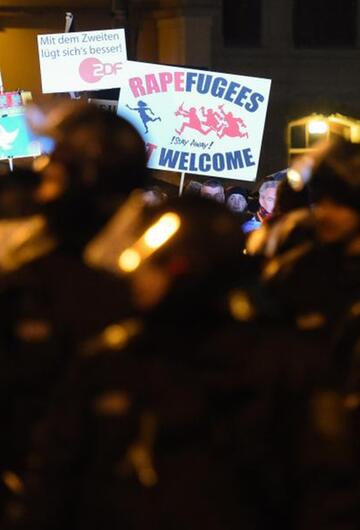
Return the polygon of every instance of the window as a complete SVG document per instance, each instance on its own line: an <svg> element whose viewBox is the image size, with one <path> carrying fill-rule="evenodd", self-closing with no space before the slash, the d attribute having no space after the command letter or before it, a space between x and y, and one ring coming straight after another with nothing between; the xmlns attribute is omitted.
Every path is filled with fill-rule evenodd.
<svg viewBox="0 0 360 530"><path fill-rule="evenodd" d="M290 144L292 148L302 148L306 147L306 130L305 125L296 125L298 126L293 126L291 127L291 131Z"/></svg>
<svg viewBox="0 0 360 530"><path fill-rule="evenodd" d="M355 47L356 43L357 11L357 0L294 0L293 21L293 37L295 47L304 48L348 48Z"/></svg>
<svg viewBox="0 0 360 530"><path fill-rule="evenodd" d="M252 47L259 47L261 44L261 8L262 0L223 0L223 36L225 46Z"/></svg>

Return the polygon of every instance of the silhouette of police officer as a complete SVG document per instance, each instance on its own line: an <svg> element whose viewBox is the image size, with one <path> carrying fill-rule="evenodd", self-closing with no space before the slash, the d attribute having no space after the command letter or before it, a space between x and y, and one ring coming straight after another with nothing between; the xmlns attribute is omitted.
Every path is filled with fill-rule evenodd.
<svg viewBox="0 0 360 530"><path fill-rule="evenodd" d="M49 113L44 132L55 139L56 143L53 153L37 162L40 173L40 182L33 194L38 213L25 219L21 229L15 232L1 253L0 266L0 342L1 424L3 433L1 437L0 473L10 490L12 486L6 479L8 471L21 474L32 425L43 415L52 390L66 369L78 342L84 340L96 330L100 331L108 321L122 317L130 310L124 284L119 280L103 271L92 269L84 262L83 253L87 244L102 226L108 221L132 189L143 186L146 180L146 157L144 143L133 127L124 120L108 112L92 106L70 102L57 106Z"/></svg>
<svg viewBox="0 0 360 530"><path fill-rule="evenodd" d="M208 199L188 197L170 201L142 222L140 230L128 239L126 249L119 245L118 270L130 278L134 302L142 318L113 323L84 344L77 369L65 384L46 421L38 431L33 450L35 465L29 469L30 478L20 512L19 525L64 528L70 524L77 528L142 528L145 523L153 528L196 529L204 526L209 529L222 528L223 518L231 520L230 529L237 523L233 518L237 505L230 479L238 474L233 460L224 448L229 439L222 440L222 413L234 405L232 390L227 387L230 368L218 358L207 359L203 346L228 322L229 314L224 308L224 297L240 271L245 279L246 256L242 253L244 238L237 219L226 207ZM64 434L65 446L58 437L59 428ZM132 259L138 251L139 261Z"/></svg>

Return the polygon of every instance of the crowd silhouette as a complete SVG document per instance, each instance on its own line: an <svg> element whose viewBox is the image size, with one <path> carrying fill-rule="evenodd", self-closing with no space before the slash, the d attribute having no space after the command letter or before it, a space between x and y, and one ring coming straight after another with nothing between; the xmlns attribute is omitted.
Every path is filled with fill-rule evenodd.
<svg viewBox="0 0 360 530"><path fill-rule="evenodd" d="M224 188L219 180L209 180L178 198L151 191L144 141L127 121L95 106L74 101L57 103L48 116L42 132L56 141L53 151L35 162L34 170L5 172L0 179L0 529L45 530L85 529L222 530L349 530L358 528L360 519L360 416L360 145L340 138L312 151L309 177L309 157L296 160L290 168L269 176L259 187L258 206L249 212L249 192L237 187ZM204 109L198 125L223 136L230 133L223 121L232 119L219 107L217 116ZM178 114L194 124L193 110L178 109ZM159 119L143 108L144 122Z"/></svg>

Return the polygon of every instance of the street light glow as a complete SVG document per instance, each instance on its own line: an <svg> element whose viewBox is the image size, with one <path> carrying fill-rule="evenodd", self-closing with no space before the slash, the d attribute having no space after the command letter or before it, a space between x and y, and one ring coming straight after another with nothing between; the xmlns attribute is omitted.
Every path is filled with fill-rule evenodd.
<svg viewBox="0 0 360 530"><path fill-rule="evenodd" d="M329 127L327 122L323 120L311 120L308 125L308 132L311 134L326 134L328 131Z"/></svg>

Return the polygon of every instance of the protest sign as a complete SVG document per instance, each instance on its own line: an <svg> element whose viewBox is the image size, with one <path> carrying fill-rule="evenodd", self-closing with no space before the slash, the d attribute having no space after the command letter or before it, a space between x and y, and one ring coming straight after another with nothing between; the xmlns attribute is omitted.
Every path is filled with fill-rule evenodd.
<svg viewBox="0 0 360 530"><path fill-rule="evenodd" d="M39 55L42 87L43 93L52 93L106 89L111 88L117 88L121 86L123 64L127 59L124 29L38 35L38 49Z"/></svg>
<svg viewBox="0 0 360 530"><path fill-rule="evenodd" d="M118 113L132 123L143 137L147 145L149 168L251 181L255 181L259 160L265 119L271 83L269 79L257 78L160 65L128 61L123 72L123 82L119 100Z"/></svg>
<svg viewBox="0 0 360 530"><path fill-rule="evenodd" d="M33 136L27 125L24 102L20 92L6 92L0 95L0 159L6 159L39 156L41 150L39 142Z"/></svg>

